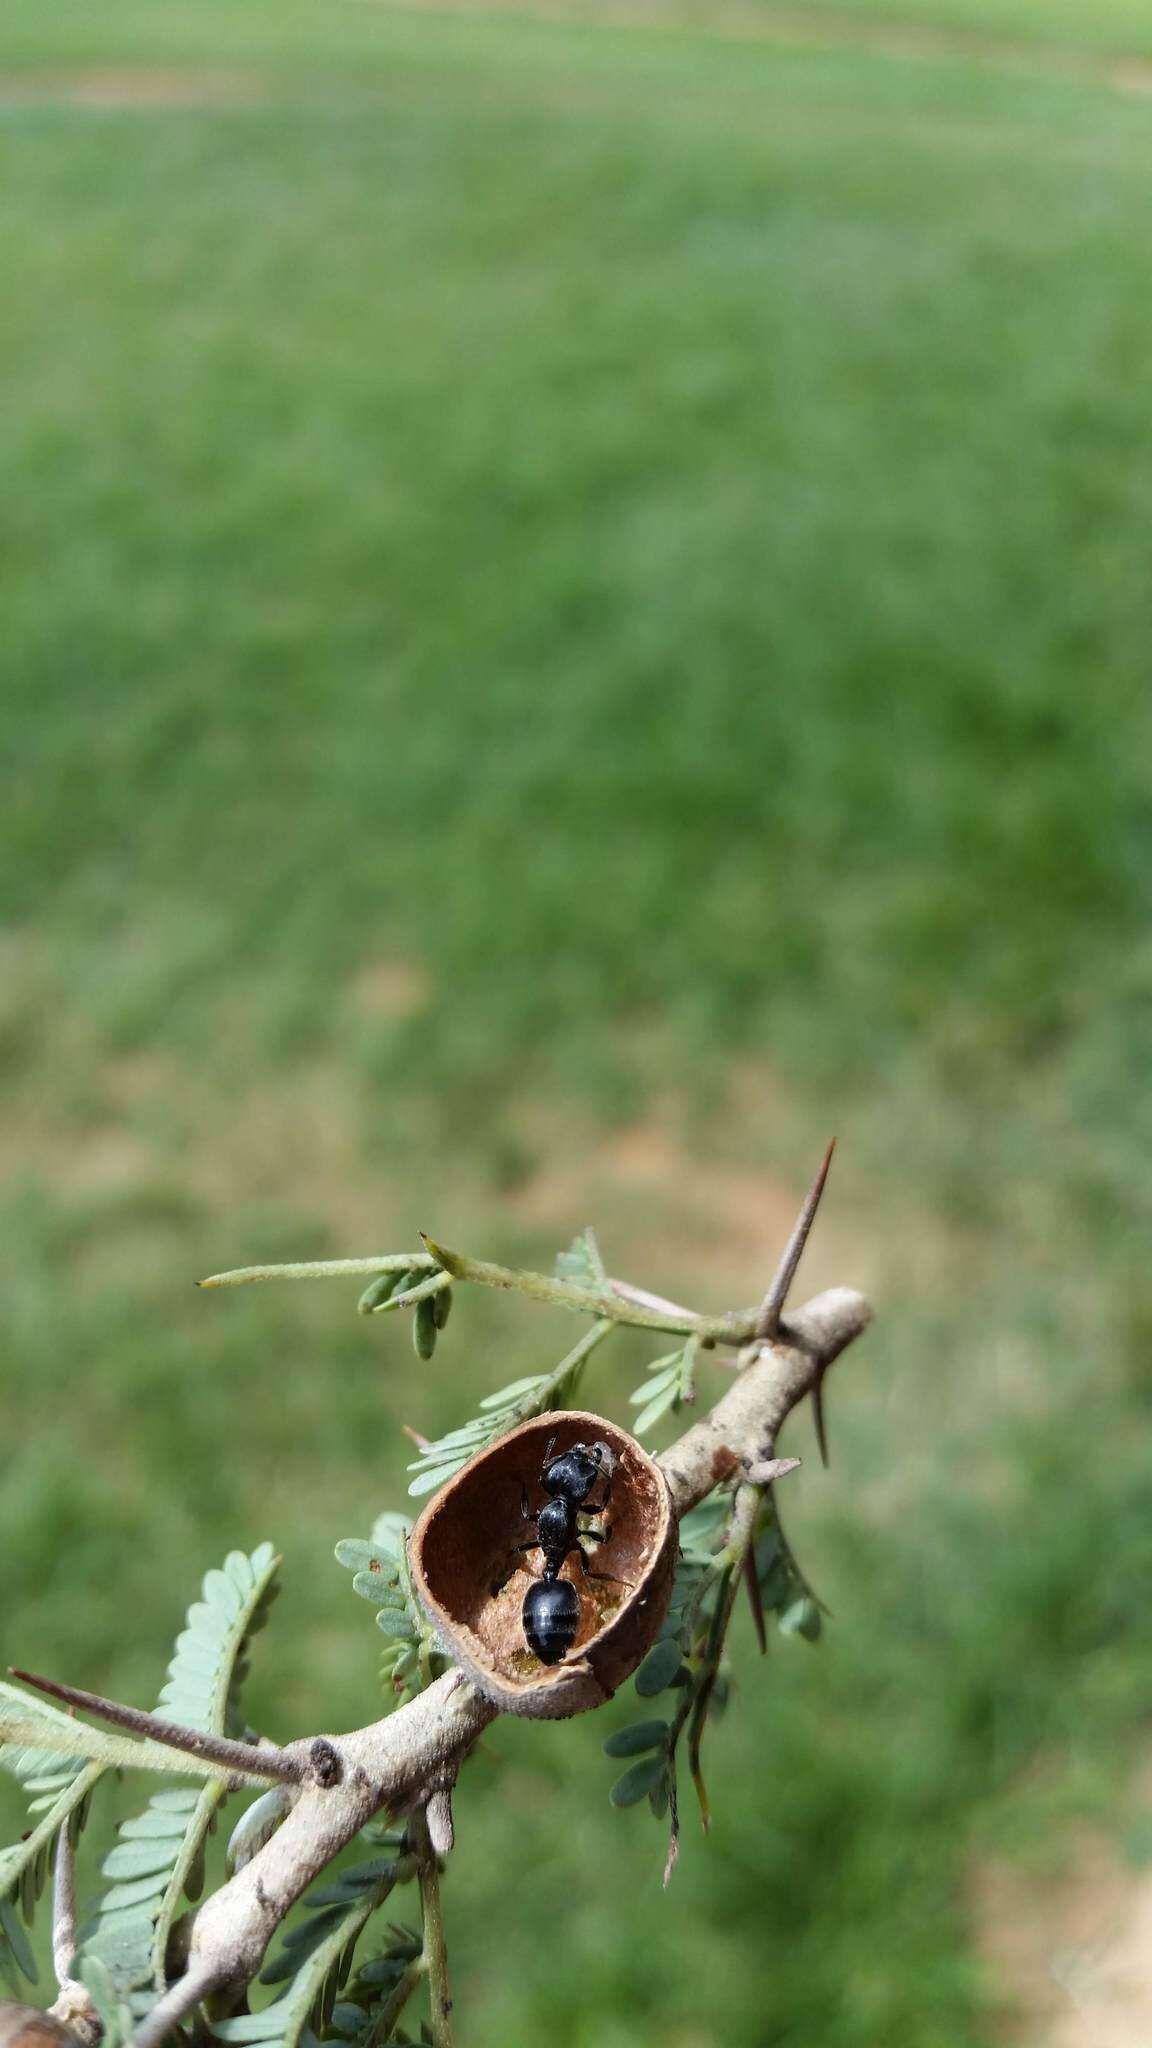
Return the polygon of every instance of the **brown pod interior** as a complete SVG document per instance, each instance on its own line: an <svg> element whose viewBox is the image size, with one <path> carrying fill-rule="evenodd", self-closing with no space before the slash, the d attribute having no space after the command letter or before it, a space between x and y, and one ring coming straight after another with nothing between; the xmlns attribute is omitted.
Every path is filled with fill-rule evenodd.
<svg viewBox="0 0 1152 2048"><path fill-rule="evenodd" d="M557 1717L598 1704L629 1676L655 1639L666 1611L677 1555L676 1530L664 1475L633 1437L606 1419L583 1411L568 1411L529 1420L480 1454L450 1480L424 1511L409 1538L413 1578L422 1603L451 1653L486 1694L507 1711ZM559 1572L575 1586L581 1608L575 1643L560 1664L546 1667L527 1647L522 1620L524 1598L541 1571L541 1553L534 1545L534 1521L523 1518L522 1485L533 1518L548 1498L540 1481L545 1462L577 1444L605 1443L615 1459L608 1511L587 1526L610 1531L607 1542L587 1544L587 1575L574 1551Z"/></svg>

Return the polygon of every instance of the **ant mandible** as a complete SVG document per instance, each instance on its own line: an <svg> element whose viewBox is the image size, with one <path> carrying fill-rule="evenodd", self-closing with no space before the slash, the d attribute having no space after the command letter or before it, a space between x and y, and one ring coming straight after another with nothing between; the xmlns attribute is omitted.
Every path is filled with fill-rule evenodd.
<svg viewBox="0 0 1152 2048"><path fill-rule="evenodd" d="M578 1517L602 1514L609 1504L616 1457L604 1442L577 1443L553 1459L554 1437L549 1442L539 1480L549 1498L534 1516L529 1507L527 1489L522 1482L522 1513L525 1520L536 1522L535 1537L516 1547L520 1550L541 1549L544 1570L525 1595L521 1619L528 1647L545 1666L558 1663L574 1643L580 1619L580 1601L575 1585L558 1575L570 1552L578 1554L584 1577L609 1577L589 1571L582 1544L583 1537L604 1543L610 1533L578 1528ZM603 1500L593 1503L589 1498L601 1476L604 1480Z"/></svg>

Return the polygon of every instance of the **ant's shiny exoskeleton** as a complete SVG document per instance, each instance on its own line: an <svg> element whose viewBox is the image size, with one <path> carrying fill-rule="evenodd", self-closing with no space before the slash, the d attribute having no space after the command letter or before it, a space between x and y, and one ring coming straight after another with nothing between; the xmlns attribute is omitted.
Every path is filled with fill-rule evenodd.
<svg viewBox="0 0 1152 2048"><path fill-rule="evenodd" d="M525 1520L535 1522L535 1536L516 1548L526 1551L539 1547L543 1556L543 1574L528 1590L522 1607L522 1620L527 1647L547 1666L558 1663L574 1643L580 1620L580 1600L575 1585L559 1576L562 1565L573 1551L579 1557L584 1577L606 1578L610 1575L590 1572L582 1545L584 1539L604 1543L612 1532L579 1527L578 1517L600 1515L608 1508L616 1459L607 1443L577 1444L553 1458L554 1437L548 1445L539 1481L549 1498L534 1516L529 1506L527 1487L522 1484L522 1513ZM603 1499L593 1502L590 1498L600 1478L604 1481Z"/></svg>

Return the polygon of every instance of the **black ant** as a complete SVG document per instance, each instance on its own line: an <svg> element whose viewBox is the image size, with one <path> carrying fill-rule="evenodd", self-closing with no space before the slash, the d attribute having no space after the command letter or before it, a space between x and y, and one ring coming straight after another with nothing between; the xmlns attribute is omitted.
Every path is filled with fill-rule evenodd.
<svg viewBox="0 0 1152 2048"><path fill-rule="evenodd" d="M570 1552L576 1551L585 1577L606 1578L611 1575L590 1572L582 1546L582 1538L604 1543L610 1533L578 1528L578 1517L602 1514L609 1504L616 1458L607 1443L576 1444L553 1459L554 1436L548 1444L539 1481L549 1498L534 1516L529 1507L527 1487L522 1483L522 1513L525 1521L535 1521L536 1533L531 1540L517 1546L518 1551L539 1548L544 1556L542 1576L527 1590L522 1609L522 1622L528 1647L545 1666L558 1663L574 1643L580 1619L580 1601L575 1585L558 1575ZM594 1503L589 1498L601 1476L604 1480L603 1500Z"/></svg>

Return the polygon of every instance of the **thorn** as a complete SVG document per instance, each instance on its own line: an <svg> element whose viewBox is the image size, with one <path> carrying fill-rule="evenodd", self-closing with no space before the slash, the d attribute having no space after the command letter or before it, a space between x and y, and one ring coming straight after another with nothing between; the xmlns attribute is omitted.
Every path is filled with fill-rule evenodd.
<svg viewBox="0 0 1152 2048"><path fill-rule="evenodd" d="M10 1675L33 1688L142 1737L221 1765L224 1770L299 1784L306 1771L296 1758L270 1744L258 1747L189 1728L146 1712L11 1666Z"/></svg>
<svg viewBox="0 0 1152 2048"><path fill-rule="evenodd" d="M431 1440L424 1435L408 1425L404 1424L401 1428L402 1432L415 1444L420 1451L426 1450L429 1446Z"/></svg>
<svg viewBox="0 0 1152 2048"><path fill-rule="evenodd" d="M675 1758L674 1753L669 1762L668 1792L669 1796L669 1846L663 1876L663 1888L667 1888L678 1862L679 1854L680 1824L678 1791Z"/></svg>
<svg viewBox="0 0 1152 2048"><path fill-rule="evenodd" d="M824 1374L822 1370L816 1377L812 1391L813 1417L817 1442L823 1467L828 1470L830 1462L823 1388Z"/></svg>
<svg viewBox="0 0 1152 2048"><path fill-rule="evenodd" d="M427 1251L441 1268L458 1279L462 1276L462 1263L458 1255L446 1250L421 1230L418 1234Z"/></svg>
<svg viewBox="0 0 1152 2048"><path fill-rule="evenodd" d="M701 1750L708 1710L717 1675L717 1667L713 1666L704 1677L693 1710L689 1733L689 1768L697 1798L703 1832L709 1834L712 1822L712 1813L702 1773Z"/></svg>
<svg viewBox="0 0 1152 2048"><path fill-rule="evenodd" d="M757 1322L757 1335L760 1340L772 1341L778 1333L781 1314L816 1215L827 1177L836 1143L835 1137L828 1145L822 1163L802 1205L797 1221L761 1307Z"/></svg>
<svg viewBox="0 0 1152 2048"><path fill-rule="evenodd" d="M691 1774L697 1797L702 1829L706 1836L710 1833L712 1818L710 1804L702 1775L699 1754L697 1753L690 1765Z"/></svg>
<svg viewBox="0 0 1152 2048"><path fill-rule="evenodd" d="M650 1291L621 1280L609 1278L606 1284L610 1292L634 1305L654 1310L660 1313L687 1318L691 1317L691 1312L682 1305Z"/></svg>
<svg viewBox="0 0 1152 2048"><path fill-rule="evenodd" d="M754 1554L751 1548L746 1552L743 1569L745 1582L761 1655L766 1654L767 1642L765 1619L761 1592Z"/></svg>

